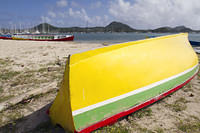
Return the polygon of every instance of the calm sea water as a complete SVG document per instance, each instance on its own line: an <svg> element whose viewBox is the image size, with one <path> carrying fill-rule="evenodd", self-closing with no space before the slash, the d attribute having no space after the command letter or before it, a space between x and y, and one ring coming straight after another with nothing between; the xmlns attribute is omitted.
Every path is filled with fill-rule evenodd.
<svg viewBox="0 0 200 133"><path fill-rule="evenodd" d="M97 43L106 43L110 44L115 43L119 43L123 42L139 40L144 39L148 37L154 36L154 37L166 35L168 35L171 33L160 33L162 34L154 33L74 33L75 37L75 39L74 41L80 42ZM191 33L193 34L189 34L189 39L195 41L200 41L200 34Z"/></svg>

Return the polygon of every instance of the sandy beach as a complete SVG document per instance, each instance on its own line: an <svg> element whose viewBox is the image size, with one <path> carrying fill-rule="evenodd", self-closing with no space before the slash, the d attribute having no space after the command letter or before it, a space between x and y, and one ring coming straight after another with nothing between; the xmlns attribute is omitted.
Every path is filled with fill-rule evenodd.
<svg viewBox="0 0 200 133"><path fill-rule="evenodd" d="M48 42L26 41L0 40L0 133L47 133L51 132L56 133L60 133L64 132L62 128L52 126L46 111L55 98L61 82L64 71L66 60L69 54L73 54L105 46L99 43L88 43L66 42ZM183 133L187 132L200 133L200 74L199 72L198 75L187 85L171 95L152 105L128 116L123 118L113 125L101 128L93 132L109 132L152 133Z"/></svg>

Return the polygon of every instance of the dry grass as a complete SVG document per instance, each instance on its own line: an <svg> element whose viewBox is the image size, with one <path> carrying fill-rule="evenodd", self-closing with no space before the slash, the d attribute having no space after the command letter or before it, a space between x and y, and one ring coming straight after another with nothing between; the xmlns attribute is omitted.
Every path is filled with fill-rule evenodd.
<svg viewBox="0 0 200 133"><path fill-rule="evenodd" d="M187 105L186 105L188 101L184 98L182 97L178 99L173 103L171 104L167 104L165 105L174 111L177 112L185 110L187 107Z"/></svg>
<svg viewBox="0 0 200 133"><path fill-rule="evenodd" d="M179 120L181 121L177 123L177 128L183 132L188 133L199 133L200 131L200 120L199 119L191 121L191 119L187 120L188 119L184 120Z"/></svg>

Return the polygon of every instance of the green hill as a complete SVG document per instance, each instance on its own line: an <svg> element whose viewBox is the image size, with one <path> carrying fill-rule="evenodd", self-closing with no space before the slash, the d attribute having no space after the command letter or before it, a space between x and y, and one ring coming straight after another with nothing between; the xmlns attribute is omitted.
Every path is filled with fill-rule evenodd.
<svg viewBox="0 0 200 133"><path fill-rule="evenodd" d="M124 23L113 21L115 22L112 22L106 26L104 27L58 27L51 25L47 23L43 23L36 26L30 29L37 31L35 30L37 30L41 32L59 33L76 32L146 32L163 33L171 33L188 32L200 32L200 31L196 31L191 29L184 26L178 26L173 28L171 27L162 27L150 30L145 30L135 29L131 27L126 24L122 24Z"/></svg>

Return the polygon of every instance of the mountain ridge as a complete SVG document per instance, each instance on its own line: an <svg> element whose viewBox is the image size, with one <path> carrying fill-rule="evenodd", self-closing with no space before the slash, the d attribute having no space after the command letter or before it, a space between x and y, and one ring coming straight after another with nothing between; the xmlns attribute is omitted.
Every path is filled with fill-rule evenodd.
<svg viewBox="0 0 200 133"><path fill-rule="evenodd" d="M55 32L61 33L70 32L145 32L162 33L172 33L187 32L191 33L192 32L200 32L199 30L193 30L190 28L186 27L182 25L174 27L171 27L165 26L153 29L149 29L145 30L137 29L133 28L126 24L120 22L114 21L104 27L96 26L98 27L57 27L47 23L43 23L36 26L30 29L41 31L40 32L44 31Z"/></svg>

